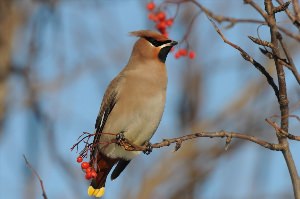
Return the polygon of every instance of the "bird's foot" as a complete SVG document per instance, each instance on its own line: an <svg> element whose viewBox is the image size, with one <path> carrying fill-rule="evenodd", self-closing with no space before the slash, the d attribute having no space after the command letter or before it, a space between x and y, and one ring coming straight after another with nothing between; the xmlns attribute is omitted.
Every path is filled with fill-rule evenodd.
<svg viewBox="0 0 300 199"><path fill-rule="evenodd" d="M150 142L146 142L144 146L147 148L144 150L143 151L144 154L148 155L152 152L153 148L152 144Z"/></svg>
<svg viewBox="0 0 300 199"><path fill-rule="evenodd" d="M121 142L125 140L124 132L121 132L117 134L116 137L116 143L119 145L121 145Z"/></svg>

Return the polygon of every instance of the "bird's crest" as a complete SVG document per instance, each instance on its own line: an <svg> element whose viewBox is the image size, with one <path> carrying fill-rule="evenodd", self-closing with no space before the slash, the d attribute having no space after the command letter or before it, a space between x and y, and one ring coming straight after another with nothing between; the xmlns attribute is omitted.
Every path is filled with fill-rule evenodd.
<svg viewBox="0 0 300 199"><path fill-rule="evenodd" d="M161 41L168 40L168 38L161 34L155 31L147 30L139 30L141 31L136 31L130 32L130 35L138 37L147 38L152 38L156 40Z"/></svg>

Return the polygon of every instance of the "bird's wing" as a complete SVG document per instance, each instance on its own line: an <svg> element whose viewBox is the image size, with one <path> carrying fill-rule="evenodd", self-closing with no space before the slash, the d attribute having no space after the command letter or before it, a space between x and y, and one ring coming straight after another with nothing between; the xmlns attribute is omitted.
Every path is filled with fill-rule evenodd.
<svg viewBox="0 0 300 199"><path fill-rule="evenodd" d="M105 93L102 101L99 113L96 120L95 127L96 132L93 143L93 146L97 145L99 141L106 122L117 101L117 94L118 96L117 88L122 78L123 77L119 76L112 80ZM91 160L96 157L97 149L98 151L97 147L93 147L91 153L90 160Z"/></svg>

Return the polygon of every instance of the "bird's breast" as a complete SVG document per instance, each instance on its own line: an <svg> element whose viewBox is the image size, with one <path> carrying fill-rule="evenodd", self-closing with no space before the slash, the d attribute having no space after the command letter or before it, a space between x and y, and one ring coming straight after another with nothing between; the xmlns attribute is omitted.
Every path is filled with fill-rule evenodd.
<svg viewBox="0 0 300 199"><path fill-rule="evenodd" d="M123 100L120 99L120 107L123 111L124 115L123 119L127 120L120 126L123 126L125 134L126 137L137 144L142 144L150 139L156 130L159 124L164 110L165 102L165 90L162 89L155 91L151 89L143 88L139 89L135 87L136 90L129 91L127 96L123 96Z"/></svg>
<svg viewBox="0 0 300 199"><path fill-rule="evenodd" d="M125 80L119 89L116 103L108 118L104 127L103 132L117 133L124 132L125 137L135 144L141 145L150 140L159 125L164 110L166 95L165 85L157 84L157 82L144 78L139 77L135 79L131 77L129 81ZM113 144L105 148L103 152L111 157L121 157L126 159L130 159L138 153L136 152L129 152L118 146ZM102 135L100 140L106 142L113 138L112 136Z"/></svg>

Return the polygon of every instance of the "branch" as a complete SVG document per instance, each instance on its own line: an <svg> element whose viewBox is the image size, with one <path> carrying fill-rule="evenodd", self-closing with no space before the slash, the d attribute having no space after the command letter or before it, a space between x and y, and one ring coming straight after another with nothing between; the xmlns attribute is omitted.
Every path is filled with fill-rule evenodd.
<svg viewBox="0 0 300 199"><path fill-rule="evenodd" d="M297 18L298 23L300 23L300 8L298 0L292 0L294 10L295 16L296 20Z"/></svg>
<svg viewBox="0 0 300 199"><path fill-rule="evenodd" d="M259 13L265 20L266 22L268 19L268 15L263 11L264 10L260 8L258 4L257 4L251 0L244 0L244 3L247 4L251 5L258 13L259 11Z"/></svg>
<svg viewBox="0 0 300 199"><path fill-rule="evenodd" d="M237 23L246 23L263 24L267 24L266 21L254 19L241 19L230 17L223 16L214 14L214 13L195 0L188 0L191 2L201 9L205 14L219 23L225 22L229 22L230 23L227 27L227 28L231 28L232 27ZM279 26L278 25L278 29L285 34L290 37L298 41L300 41L300 35L291 32L287 29L283 27ZM182 2L186 2L184 1L179 1ZM256 3L255 6L257 6ZM261 8L260 10L262 11Z"/></svg>
<svg viewBox="0 0 300 199"><path fill-rule="evenodd" d="M271 0L265 0L265 8L267 13L269 13L267 21L270 28L271 39L271 43L272 43L274 47L272 49L273 58L275 63L277 73L279 88L279 97L280 95L279 101L281 116L288 115L289 115L289 108L288 103L286 86L285 75L282 64L278 61L280 56L280 52L278 48L278 30L275 18L275 14L273 11L273 4ZM281 127L284 131L288 131L288 118L281 117Z"/></svg>
<svg viewBox="0 0 300 199"><path fill-rule="evenodd" d="M288 8L288 7L290 3L290 1L283 3L276 7L274 7L273 12L275 13L285 11L289 17L290 19L289 13L290 15L290 13L287 8Z"/></svg>
<svg viewBox="0 0 300 199"><path fill-rule="evenodd" d="M262 140L256 137L240 133L233 132L219 131L217 132L202 132L191 134L175 138L167 139L163 139L163 141L158 143L152 144L151 147L154 148L159 148L171 145L172 143L176 143L175 150L175 151L179 149L181 146L182 142L200 137L205 137L212 138L217 137L222 138L226 137L226 146L224 147L228 147L229 143L231 142L232 138L237 138L250 141L268 149L277 151L281 151L285 149L285 146L280 144L269 143L269 142ZM142 146L137 145L130 142L128 139L124 138L124 139L118 142L125 150L132 151L143 151L147 150L147 146L146 145Z"/></svg>
<svg viewBox="0 0 300 199"><path fill-rule="evenodd" d="M289 18L292 22L298 29L299 31L300 29L300 22L295 18L297 17L293 16L291 12L287 9L285 9L285 11ZM287 7L289 3L290 5L290 1L284 3L282 0L276 0L278 3L279 4L282 6L286 5L287 3Z"/></svg>
<svg viewBox="0 0 300 199"><path fill-rule="evenodd" d="M265 22L261 20L251 19L240 19L229 17L219 15L215 14L204 6L197 1L195 0L191 0L189 1L193 3L202 10L205 14L219 23L226 22L230 22L232 27L235 23L255 23L260 24L265 23Z"/></svg>
<svg viewBox="0 0 300 199"><path fill-rule="evenodd" d="M284 117L289 114L289 108L287 92L285 76L285 71L284 73L283 65L279 62L280 52L278 46L278 29L275 16L274 10L274 6L272 0L266 0L264 1L266 13L268 13L268 17L266 21L267 21L269 28L270 28L271 42L275 48L272 48L272 53L274 57L274 61L275 63L278 81L279 89L279 105L281 116L281 123L280 127L284 132L288 132L289 124L288 117ZM282 152L286 162L292 182L293 187L294 195L296 199L300 199L300 181L297 169L289 147L289 144L286 137L283 137L278 134L277 135L280 144L286 145L286 148Z"/></svg>
<svg viewBox="0 0 300 199"><path fill-rule="evenodd" d="M289 115L285 117L289 117L294 118L300 122L300 117L296 115ZM275 117L279 117L279 116L275 114L276 115L273 115L269 118Z"/></svg>
<svg viewBox="0 0 300 199"><path fill-rule="evenodd" d="M261 39L250 36L247 37L255 43L259 45L268 47L273 48L274 47L273 44L267 41L261 40Z"/></svg>
<svg viewBox="0 0 300 199"><path fill-rule="evenodd" d="M47 197L43 182L41 178L37 172L32 166L27 159L25 155L23 155L23 159L24 157L25 162L28 167L32 172L38 179L39 180L42 191L42 195L44 199L48 199L48 197Z"/></svg>
<svg viewBox="0 0 300 199"><path fill-rule="evenodd" d="M239 51L240 51L241 54L243 58L247 61L248 61L254 65L266 78L268 82L273 89L278 100L279 102L279 93L277 85L275 84L273 79L271 75L267 72L263 66L255 60L242 49L242 48L235 44L227 40L223 34L213 21L213 20L209 18L209 19L213 25L218 34L220 35L223 41Z"/></svg>
<svg viewBox="0 0 300 199"><path fill-rule="evenodd" d="M288 67L292 72L296 79L299 85L300 83L300 74L299 74L292 58L289 52L287 47L283 41L282 38L281 34L278 31L277 36L277 37L281 45L286 57L288 61L288 65L289 63L290 67Z"/></svg>
<svg viewBox="0 0 300 199"><path fill-rule="evenodd" d="M284 33L288 36L298 41L299 43L300 39L300 35L298 34L293 33L286 29L280 26L278 26L278 29L282 32Z"/></svg>
<svg viewBox="0 0 300 199"><path fill-rule="evenodd" d="M274 60L273 59L273 57L274 57L272 53L270 52L265 48L259 48L259 49L263 55L264 55L270 59ZM289 64L287 60L282 58L279 58L278 61L281 62L279 63L283 65L292 71L293 69L293 67Z"/></svg>
<svg viewBox="0 0 300 199"><path fill-rule="evenodd" d="M280 128L277 124L269 119L265 119L265 121L271 125L279 135L278 136L286 137L292 140L295 140L300 141L300 136L296 136L289 133Z"/></svg>

